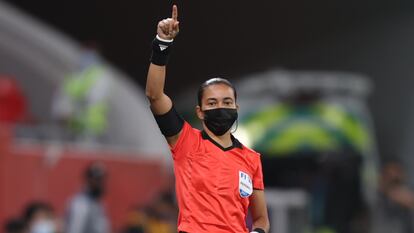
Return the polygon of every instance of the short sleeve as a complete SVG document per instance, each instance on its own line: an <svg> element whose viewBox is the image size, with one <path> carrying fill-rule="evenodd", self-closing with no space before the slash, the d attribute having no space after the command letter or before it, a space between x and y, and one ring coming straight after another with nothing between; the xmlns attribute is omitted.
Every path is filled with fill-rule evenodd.
<svg viewBox="0 0 414 233"><path fill-rule="evenodd" d="M176 144L172 147L170 145L170 149L174 160L182 158L188 155L193 149L195 144L198 142L199 138L199 131L191 127L191 126L188 122L184 122L184 124L181 132Z"/></svg>
<svg viewBox="0 0 414 233"><path fill-rule="evenodd" d="M253 188L257 190L264 190L264 185L263 178L262 167L261 158L260 154L257 154L256 166L256 170L253 177Z"/></svg>

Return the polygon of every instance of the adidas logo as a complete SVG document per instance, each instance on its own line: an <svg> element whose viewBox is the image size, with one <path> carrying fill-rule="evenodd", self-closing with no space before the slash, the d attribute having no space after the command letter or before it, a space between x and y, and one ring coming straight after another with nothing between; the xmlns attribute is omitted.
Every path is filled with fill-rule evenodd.
<svg viewBox="0 0 414 233"><path fill-rule="evenodd" d="M164 45L160 44L159 46L161 51L162 51L168 48L168 45Z"/></svg>

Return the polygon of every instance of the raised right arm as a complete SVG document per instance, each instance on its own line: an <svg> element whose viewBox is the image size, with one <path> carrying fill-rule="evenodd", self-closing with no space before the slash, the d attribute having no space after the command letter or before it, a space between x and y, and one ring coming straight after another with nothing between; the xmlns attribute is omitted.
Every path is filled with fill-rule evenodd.
<svg viewBox="0 0 414 233"><path fill-rule="evenodd" d="M164 93L164 89L166 73L166 66L168 59L168 55L170 47L179 31L178 12L177 6L174 5L172 11L172 18L165 19L159 22L157 28L157 36L153 44L153 51L147 77L146 88L146 95L150 102L151 109L156 118L158 117L157 121L161 129L162 127L158 121L158 119L171 111L173 105L171 99ZM181 131L174 135L164 134L170 146L174 146L177 141ZM175 124L174 119L170 124Z"/></svg>

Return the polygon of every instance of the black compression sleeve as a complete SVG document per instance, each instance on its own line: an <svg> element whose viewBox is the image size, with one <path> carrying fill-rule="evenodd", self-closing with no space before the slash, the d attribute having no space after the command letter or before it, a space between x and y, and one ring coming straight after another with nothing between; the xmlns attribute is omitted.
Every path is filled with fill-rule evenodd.
<svg viewBox="0 0 414 233"><path fill-rule="evenodd" d="M162 115L156 115L154 114L155 119L160 129L162 134L166 137L170 137L176 135L180 132L183 127L184 123L184 119L179 115L173 106L168 112Z"/></svg>

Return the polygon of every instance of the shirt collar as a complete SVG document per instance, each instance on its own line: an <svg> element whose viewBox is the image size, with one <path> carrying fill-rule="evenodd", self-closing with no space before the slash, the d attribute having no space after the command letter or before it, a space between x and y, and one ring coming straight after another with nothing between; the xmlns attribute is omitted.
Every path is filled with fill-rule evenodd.
<svg viewBox="0 0 414 233"><path fill-rule="evenodd" d="M224 151L226 151L230 150L234 148L237 148L242 149L243 147L241 143L232 135L231 134L232 146L225 148L215 141L203 130L201 133L203 139L208 140L218 147Z"/></svg>

